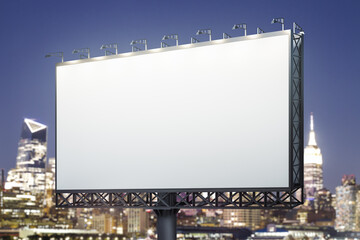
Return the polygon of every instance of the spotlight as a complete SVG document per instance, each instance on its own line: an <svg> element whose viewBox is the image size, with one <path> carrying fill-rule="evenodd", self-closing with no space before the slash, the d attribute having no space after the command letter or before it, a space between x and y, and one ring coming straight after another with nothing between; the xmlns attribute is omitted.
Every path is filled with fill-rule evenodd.
<svg viewBox="0 0 360 240"><path fill-rule="evenodd" d="M143 44L145 49L143 50L147 50L147 40L145 39L138 39L140 40L135 40L131 41L130 45L132 46L132 50L136 49L134 47L134 45L140 44Z"/></svg>
<svg viewBox="0 0 360 240"><path fill-rule="evenodd" d="M244 29L244 36L248 35L247 34L247 25L244 23L240 24L235 24L232 29L233 30L240 29Z"/></svg>
<svg viewBox="0 0 360 240"><path fill-rule="evenodd" d="M54 57L59 57L61 58L61 62L64 62L64 59L63 52L52 52L54 53L49 53L45 55L45 58Z"/></svg>
<svg viewBox="0 0 360 240"><path fill-rule="evenodd" d="M282 31L284 31L284 18L280 17L278 18L276 18L272 19L271 24L278 23L280 23L282 26Z"/></svg>
<svg viewBox="0 0 360 240"><path fill-rule="evenodd" d="M74 49L72 53L75 54L79 54L80 59L90 58L90 49L88 48L81 48L79 49ZM86 53L88 55L86 55L82 53Z"/></svg>

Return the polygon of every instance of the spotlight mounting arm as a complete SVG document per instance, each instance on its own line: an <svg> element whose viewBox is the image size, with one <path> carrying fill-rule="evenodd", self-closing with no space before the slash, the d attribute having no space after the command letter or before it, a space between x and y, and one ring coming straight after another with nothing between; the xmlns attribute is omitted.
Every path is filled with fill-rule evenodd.
<svg viewBox="0 0 360 240"><path fill-rule="evenodd" d="M59 57L61 58L61 62L64 62L64 56L63 52L50 52L52 53L47 53L45 56L45 58L54 57Z"/></svg>
<svg viewBox="0 0 360 240"><path fill-rule="evenodd" d="M258 27L257 28L257 34L261 34L266 32L265 31Z"/></svg>
<svg viewBox="0 0 360 240"><path fill-rule="evenodd" d="M225 33L223 33L223 39L228 39L232 37L229 35L230 34Z"/></svg>
<svg viewBox="0 0 360 240"><path fill-rule="evenodd" d="M293 33L297 33L295 32L299 31L299 34L305 34L303 28L298 25L297 23L293 22Z"/></svg>
<svg viewBox="0 0 360 240"><path fill-rule="evenodd" d="M115 55L113 54L117 55L118 53L118 44L114 43L110 44L103 44L100 48L100 50L105 50L105 56L110 55ZM115 53L112 52L105 49L115 49Z"/></svg>
<svg viewBox="0 0 360 240"><path fill-rule="evenodd" d="M203 35L204 34L209 35L209 41L213 40L211 38L212 33L211 29L201 29L197 31L196 35Z"/></svg>
<svg viewBox="0 0 360 240"><path fill-rule="evenodd" d="M72 52L72 54L79 54L80 59L90 58L90 49L88 48L81 48L79 49L74 49ZM88 55L86 55L82 53L86 53Z"/></svg>
<svg viewBox="0 0 360 240"><path fill-rule="evenodd" d="M272 19L271 24L278 23L280 23L282 26L282 31L284 31L284 18L283 17L280 17Z"/></svg>
<svg viewBox="0 0 360 240"><path fill-rule="evenodd" d="M163 41L166 40L171 39L175 40L176 44L177 47L178 45L178 34L171 34L169 35L164 35L162 39ZM169 46L168 43L167 46Z"/></svg>
<svg viewBox="0 0 360 240"><path fill-rule="evenodd" d="M248 35L247 34L247 25L246 23L243 23L239 24L235 24L232 29L233 30L239 29L243 29L244 31L244 36Z"/></svg>

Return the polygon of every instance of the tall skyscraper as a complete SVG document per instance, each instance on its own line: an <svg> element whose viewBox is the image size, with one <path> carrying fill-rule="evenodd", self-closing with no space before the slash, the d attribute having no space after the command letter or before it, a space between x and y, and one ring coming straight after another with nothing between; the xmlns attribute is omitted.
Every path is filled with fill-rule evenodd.
<svg viewBox="0 0 360 240"><path fill-rule="evenodd" d="M310 128L309 141L307 145L304 150L304 185L306 197L307 200L313 202L315 195L317 191L323 188L323 171L322 167L323 161L321 151L316 142L315 135L314 126L313 115L311 112L310 121Z"/></svg>
<svg viewBox="0 0 360 240"><path fill-rule="evenodd" d="M336 212L335 229L339 231L353 231L357 230L356 223L356 205L357 189L355 177L354 175L344 175L342 179L342 186L336 187Z"/></svg>
<svg viewBox="0 0 360 240"><path fill-rule="evenodd" d="M23 124L19 143L18 144L18 152L16 162L16 168L9 171L5 187L7 189L12 189L16 188L23 192L29 192L33 194L44 194L45 190L45 180L47 145L47 126L30 119L25 118Z"/></svg>

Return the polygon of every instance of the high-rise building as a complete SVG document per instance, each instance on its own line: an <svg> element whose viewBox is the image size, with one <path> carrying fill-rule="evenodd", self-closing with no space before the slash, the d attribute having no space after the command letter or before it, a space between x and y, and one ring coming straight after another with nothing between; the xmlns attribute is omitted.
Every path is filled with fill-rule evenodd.
<svg viewBox="0 0 360 240"><path fill-rule="evenodd" d="M9 171L5 187L5 189L18 189L23 192L29 192L33 194L44 194L45 190L45 171L47 148L47 126L32 120L24 118L19 144L18 142L18 152L16 162L16 168Z"/></svg>
<svg viewBox="0 0 360 240"><path fill-rule="evenodd" d="M358 188L356 194L356 209L355 220L356 228L355 230L359 232L360 230L360 185L358 185Z"/></svg>
<svg viewBox="0 0 360 240"><path fill-rule="evenodd" d="M321 211L328 211L332 209L332 200L331 193L328 189L324 188L325 189L318 190L316 194L315 203L315 209L316 213L320 212Z"/></svg>
<svg viewBox="0 0 360 240"><path fill-rule="evenodd" d="M322 167L323 161L321 151L316 142L315 135L314 126L313 115L311 112L310 121L310 131L308 144L304 150L304 187L306 199L312 203L315 198L316 192L323 188L323 171Z"/></svg>
<svg viewBox="0 0 360 240"><path fill-rule="evenodd" d="M223 221L222 226L231 228L235 227L237 228L244 227L249 228L253 230L259 229L260 228L261 220L261 210L259 209L224 209L223 212Z"/></svg>
<svg viewBox="0 0 360 240"><path fill-rule="evenodd" d="M129 234L137 234L144 235L147 231L149 227L149 219L148 215L144 209L132 208L131 208L127 210L127 215L128 219L127 230Z"/></svg>
<svg viewBox="0 0 360 240"><path fill-rule="evenodd" d="M335 214L335 210L333 206L332 201L333 201L331 193L328 189L324 188L324 189L319 190L316 192L315 201L315 209L314 220L316 225L321 226L327 226L332 227L334 226Z"/></svg>
<svg viewBox="0 0 360 240"><path fill-rule="evenodd" d="M49 215L51 208L55 206L55 196L54 192L55 188L55 158L49 158L48 163L46 168L45 177L45 209L44 209L47 215L48 213Z"/></svg>
<svg viewBox="0 0 360 240"><path fill-rule="evenodd" d="M342 186L336 187L336 210L335 229L339 231L356 231L356 202L357 188L354 175L344 175L342 179Z"/></svg>

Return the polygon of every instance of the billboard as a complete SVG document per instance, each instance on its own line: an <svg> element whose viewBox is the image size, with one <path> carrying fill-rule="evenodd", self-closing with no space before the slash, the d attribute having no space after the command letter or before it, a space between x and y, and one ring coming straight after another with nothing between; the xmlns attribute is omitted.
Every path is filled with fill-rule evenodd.
<svg viewBox="0 0 360 240"><path fill-rule="evenodd" d="M56 188L57 192L86 191L182 191L287 189L291 188L291 112L291 30L271 33L254 35L138 52L59 63L56 68Z"/></svg>

